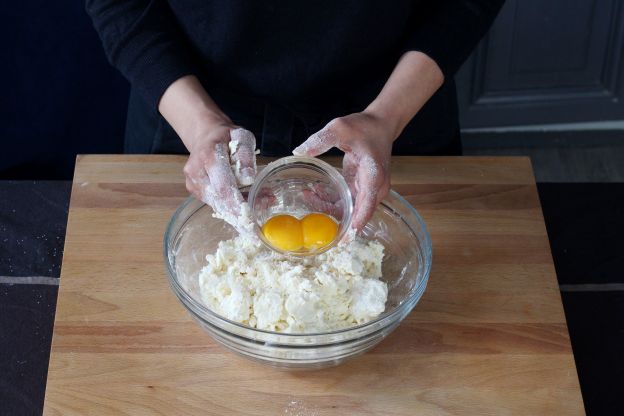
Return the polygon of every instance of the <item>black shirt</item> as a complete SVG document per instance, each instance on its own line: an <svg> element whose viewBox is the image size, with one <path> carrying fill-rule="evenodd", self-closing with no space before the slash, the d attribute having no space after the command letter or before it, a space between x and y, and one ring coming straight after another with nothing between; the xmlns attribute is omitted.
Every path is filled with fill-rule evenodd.
<svg viewBox="0 0 624 416"><path fill-rule="evenodd" d="M334 117L361 110L377 95L402 53L411 50L422 51L436 61L445 75L445 85L410 124L422 147L435 146L457 132L457 114L453 75L486 31L504 0L428 0L418 1L396 0L305 1L185 0L87 0L87 9L101 38L109 60L128 78L134 88L145 100L147 108L155 111L166 88L176 79L189 74L197 75L219 105L233 107L245 100L249 102L239 106L254 109L237 109L243 119L258 119L250 113L278 112L277 122L290 114L309 128L317 128ZM303 139L298 137L288 147Z"/></svg>

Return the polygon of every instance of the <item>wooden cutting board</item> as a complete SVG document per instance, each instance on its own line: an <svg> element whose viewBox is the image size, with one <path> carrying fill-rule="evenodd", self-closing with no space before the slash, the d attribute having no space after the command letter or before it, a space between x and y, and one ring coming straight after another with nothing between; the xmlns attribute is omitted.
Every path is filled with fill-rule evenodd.
<svg viewBox="0 0 624 416"><path fill-rule="evenodd" d="M187 195L182 174L183 156L79 156L74 179L49 370L44 415L536 415L574 415L585 414L548 241L530 162L526 157L404 157L392 159L393 187L420 211L429 228L433 243L433 265L428 288L419 304L394 333L372 351L338 367L319 371L283 372L245 360L217 345L193 322L168 287L162 255L162 238L168 219Z"/></svg>

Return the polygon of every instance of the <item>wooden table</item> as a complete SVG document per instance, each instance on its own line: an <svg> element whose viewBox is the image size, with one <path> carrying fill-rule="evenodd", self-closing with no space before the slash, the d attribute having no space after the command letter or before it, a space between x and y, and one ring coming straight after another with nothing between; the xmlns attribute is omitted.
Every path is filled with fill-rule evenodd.
<svg viewBox="0 0 624 416"><path fill-rule="evenodd" d="M182 173L184 158L169 156L79 156L73 186L48 379L44 414L51 415L370 415L574 415L585 413L548 241L529 159L525 158L463 157L406 157L393 159L393 188L403 194L422 214L432 234L434 257L429 286L420 303L393 334L370 352L335 368L313 372L283 372L245 360L216 345L190 318L168 287L162 255L162 237L169 217L186 196Z"/></svg>

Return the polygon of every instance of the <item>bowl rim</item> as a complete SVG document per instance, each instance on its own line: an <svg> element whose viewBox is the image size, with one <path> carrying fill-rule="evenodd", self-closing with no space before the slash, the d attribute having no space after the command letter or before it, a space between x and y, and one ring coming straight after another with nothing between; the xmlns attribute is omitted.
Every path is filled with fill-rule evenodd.
<svg viewBox="0 0 624 416"><path fill-rule="evenodd" d="M433 252L430 235L423 219L414 207L402 196L397 192L391 189L388 194L396 199L410 211L423 231L424 239L423 246L429 248L430 257L428 262L425 262L421 281L412 289L410 294L406 297L388 314L383 313L374 319L364 323L345 328L324 332L291 333L272 331L256 328L231 320L213 311L190 295L182 286L177 279L177 275L173 270L169 255L169 241L173 228L174 221L178 218L182 211L195 201L202 203L195 212L200 209L206 204L190 196L178 207L169 220L163 239L163 254L167 271L167 277L176 297L181 297L200 311L215 319L244 330L269 336L276 336L293 339L316 336L333 336L353 332L377 325L385 321L393 322L395 317L404 312L403 305L414 304L405 315L409 313L417 303L426 289L433 260ZM204 320L205 318L194 311L188 310L193 315ZM384 203L383 199L380 204ZM190 218L190 215L185 222Z"/></svg>

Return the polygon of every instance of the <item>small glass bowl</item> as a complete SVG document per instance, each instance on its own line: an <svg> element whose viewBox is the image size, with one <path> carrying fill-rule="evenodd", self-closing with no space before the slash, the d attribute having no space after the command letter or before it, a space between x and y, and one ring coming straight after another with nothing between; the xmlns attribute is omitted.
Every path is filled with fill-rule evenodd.
<svg viewBox="0 0 624 416"><path fill-rule="evenodd" d="M339 171L327 163L316 158L289 156L277 160L267 165L258 175L249 192L248 202L250 207L256 233L264 244L270 248L283 254L298 256L315 255L328 250L339 242L350 229L353 209L353 203L351 193L345 179ZM262 231L263 224L271 217L280 214L288 214L300 219L308 213L323 213L333 218L338 224L337 234L333 241L323 246L313 250L297 251L285 251L273 245L267 240Z"/></svg>

